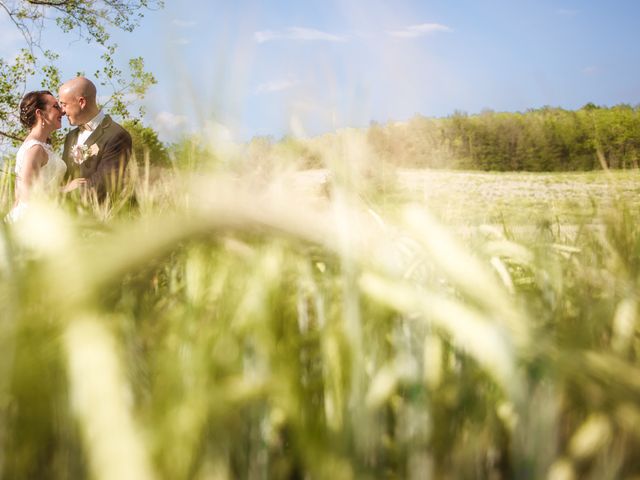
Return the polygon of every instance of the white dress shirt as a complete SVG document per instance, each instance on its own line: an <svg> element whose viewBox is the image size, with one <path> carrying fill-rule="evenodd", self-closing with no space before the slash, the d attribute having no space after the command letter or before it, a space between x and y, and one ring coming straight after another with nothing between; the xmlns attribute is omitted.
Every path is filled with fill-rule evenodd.
<svg viewBox="0 0 640 480"><path fill-rule="evenodd" d="M80 126L79 125L80 129L76 145L80 145L84 144L89 137L93 132L100 124L106 115L100 110L96 116L91 120L85 124Z"/></svg>

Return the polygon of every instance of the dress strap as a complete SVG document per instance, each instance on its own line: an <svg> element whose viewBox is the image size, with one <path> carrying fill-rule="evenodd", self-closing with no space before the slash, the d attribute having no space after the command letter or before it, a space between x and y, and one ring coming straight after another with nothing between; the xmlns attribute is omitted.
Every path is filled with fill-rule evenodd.
<svg viewBox="0 0 640 480"><path fill-rule="evenodd" d="M29 139L24 142L22 146L25 151L35 145L38 145L42 146L46 150L50 150L51 148L52 147L48 144L34 139Z"/></svg>

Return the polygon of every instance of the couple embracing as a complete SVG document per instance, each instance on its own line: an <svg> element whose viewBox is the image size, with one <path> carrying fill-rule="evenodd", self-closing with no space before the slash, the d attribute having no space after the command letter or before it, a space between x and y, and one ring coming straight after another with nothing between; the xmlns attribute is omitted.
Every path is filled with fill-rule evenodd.
<svg viewBox="0 0 640 480"><path fill-rule="evenodd" d="M20 103L20 122L30 132L17 152L15 168L16 177L15 190L16 198L13 208L6 217L9 222L16 222L27 212L30 197L38 190L69 192L78 188L92 190L101 201L110 193L122 186L123 176L132 150L132 140L128 132L100 110L97 104L97 93L95 85L85 77L77 77L60 86L58 100L48 91L36 91L27 93ZM52 132L61 128L61 118L66 115L70 124L77 127L69 132L65 140L62 158L52 149L49 138Z"/></svg>

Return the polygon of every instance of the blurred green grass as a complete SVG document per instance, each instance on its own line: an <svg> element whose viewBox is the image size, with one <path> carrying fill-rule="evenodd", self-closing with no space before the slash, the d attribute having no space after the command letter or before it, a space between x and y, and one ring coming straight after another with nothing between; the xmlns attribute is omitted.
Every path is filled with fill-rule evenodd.
<svg viewBox="0 0 640 480"><path fill-rule="evenodd" d="M201 167L151 169L148 158L132 169L129 189L105 205L77 194L34 205L31 218L20 225L2 225L0 272L0 477L5 478L203 479L243 478L629 478L640 473L636 454L640 429L637 311L640 258L636 171L574 174L502 174L378 169L358 138L316 153L325 170L299 173L282 151L256 169L249 157L232 168L221 167L220 156L178 159L181 164ZM10 208L11 181L6 174L0 182L1 212Z"/></svg>

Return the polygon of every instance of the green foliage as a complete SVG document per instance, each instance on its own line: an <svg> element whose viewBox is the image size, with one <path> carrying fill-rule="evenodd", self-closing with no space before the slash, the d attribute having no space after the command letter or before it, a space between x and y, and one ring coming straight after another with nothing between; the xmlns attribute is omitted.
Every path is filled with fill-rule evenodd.
<svg viewBox="0 0 640 480"><path fill-rule="evenodd" d="M9 140L19 144L25 134L19 123L18 106L28 82L35 77L41 80L42 87L56 92L61 83L60 73L56 63L59 56L46 48L46 29L53 24L66 33L74 33L88 42L104 46L107 51L102 55L103 67L94 73L96 82L112 91L102 92L112 95L106 105L108 112L126 119L132 116L129 108L134 100L144 97L149 87L155 83L153 75L145 71L142 58L130 59L129 68L130 72L126 74L115 67L113 58L118 46L110 42L109 29L117 28L132 32L142 19L144 10L163 7L163 0L112 0L105 2L94 0L83 1L69 0L42 1L37 0L1 0L0 5L0 15L6 15L24 39L24 48L14 60L0 59L0 142ZM138 115L142 116L143 112L139 110Z"/></svg>
<svg viewBox="0 0 640 480"><path fill-rule="evenodd" d="M284 137L277 145L274 149L274 155L278 158L283 158L287 157L296 169L310 169L323 167L319 154L313 151L305 141L297 139L293 137Z"/></svg>
<svg viewBox="0 0 640 480"><path fill-rule="evenodd" d="M159 140L158 135L151 127L143 126L140 121L134 120L124 121L122 125L131 135L133 143L133 152L134 156L139 163L148 162L153 165L160 166L170 166L171 163L168 151L165 145Z"/></svg>
<svg viewBox="0 0 640 480"><path fill-rule="evenodd" d="M173 166L184 171L195 171L210 170L220 163L218 156L213 153L212 146L197 135L188 135L169 146L169 155Z"/></svg>
<svg viewBox="0 0 640 480"><path fill-rule="evenodd" d="M477 170L510 171L582 171L603 168L623 169L637 168L640 155L640 108L622 104L608 109L587 103L581 110L571 111L549 107L518 113L500 113L486 111L479 115L468 115L458 112L444 119L429 119L418 116L405 124L373 125L369 128L370 143L384 162L398 166L424 168L459 168Z"/></svg>
<svg viewBox="0 0 640 480"><path fill-rule="evenodd" d="M8 62L0 57L0 136L11 139L14 143L21 142L23 137L19 120L18 107L23 94L20 86L25 84L28 78L35 74L36 60L35 56L26 49L22 49L12 62Z"/></svg>

